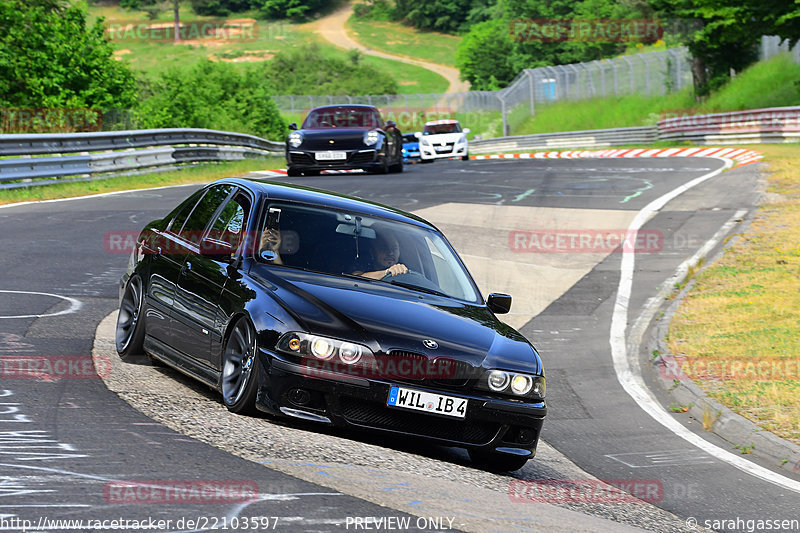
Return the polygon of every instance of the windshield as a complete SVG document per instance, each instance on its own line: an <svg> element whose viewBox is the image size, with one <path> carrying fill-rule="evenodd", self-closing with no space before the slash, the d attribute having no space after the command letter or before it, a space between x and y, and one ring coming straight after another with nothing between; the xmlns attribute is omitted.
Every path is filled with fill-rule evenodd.
<svg viewBox="0 0 800 533"><path fill-rule="evenodd" d="M275 236L260 242L271 242L270 250L259 252L262 260L289 267L315 271L340 276L356 276L432 294L438 294L478 304L481 300L472 280L455 253L440 233L410 224L324 208L278 204L271 204L268 210L272 215L261 223L262 231Z"/></svg>
<svg viewBox="0 0 800 533"><path fill-rule="evenodd" d="M461 125L457 122L453 123L433 124L428 124L424 126L423 135L437 134L459 133L462 132Z"/></svg>
<svg viewBox="0 0 800 533"><path fill-rule="evenodd" d="M403 142L406 143L413 143L418 142L418 138L413 133L409 133L407 134L403 134Z"/></svg>
<svg viewBox="0 0 800 533"><path fill-rule="evenodd" d="M307 117L302 125L302 129L354 128L378 128L382 127L380 115L374 108L364 107L355 107L337 106L335 107L325 107L312 110Z"/></svg>

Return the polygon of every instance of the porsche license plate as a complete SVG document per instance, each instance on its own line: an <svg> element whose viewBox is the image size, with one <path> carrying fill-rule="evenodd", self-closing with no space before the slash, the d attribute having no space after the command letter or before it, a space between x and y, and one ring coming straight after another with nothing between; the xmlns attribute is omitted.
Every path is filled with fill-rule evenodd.
<svg viewBox="0 0 800 533"><path fill-rule="evenodd" d="M315 155L316 160L324 161L341 160L347 160L347 153L342 151L325 151L323 152L316 152Z"/></svg>
<svg viewBox="0 0 800 533"><path fill-rule="evenodd" d="M443 395L410 389L395 386L391 386L387 404L389 406L421 411L436 414L444 415L462 419L466 416L467 399Z"/></svg>

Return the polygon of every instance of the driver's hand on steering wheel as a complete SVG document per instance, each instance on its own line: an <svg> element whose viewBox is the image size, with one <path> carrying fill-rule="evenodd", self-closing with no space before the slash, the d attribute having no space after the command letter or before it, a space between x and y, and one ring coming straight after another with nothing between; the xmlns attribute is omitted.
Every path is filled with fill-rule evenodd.
<svg viewBox="0 0 800 533"><path fill-rule="evenodd" d="M385 276L395 276L404 274L408 273L409 270L404 264L398 263L391 266L385 270Z"/></svg>

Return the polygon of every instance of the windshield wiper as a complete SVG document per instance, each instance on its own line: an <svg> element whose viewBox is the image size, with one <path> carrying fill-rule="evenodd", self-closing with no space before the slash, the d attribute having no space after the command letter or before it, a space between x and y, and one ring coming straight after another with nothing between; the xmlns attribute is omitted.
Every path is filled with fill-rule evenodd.
<svg viewBox="0 0 800 533"><path fill-rule="evenodd" d="M400 281L394 280L389 280L388 283L410 289L431 294L445 297L449 297L448 295L440 291L426 287L421 286L409 283L405 283Z"/></svg>

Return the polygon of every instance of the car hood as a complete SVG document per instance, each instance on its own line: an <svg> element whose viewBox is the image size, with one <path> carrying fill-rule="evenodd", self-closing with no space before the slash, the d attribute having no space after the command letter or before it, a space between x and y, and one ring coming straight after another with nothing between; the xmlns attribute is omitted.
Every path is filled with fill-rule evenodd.
<svg viewBox="0 0 800 533"><path fill-rule="evenodd" d="M356 341L366 345L376 352L399 350L423 354L429 357L450 357L468 362L472 365L537 373L541 373L541 360L532 345L514 329L498 320L484 305L470 304L456 300L422 293L384 283L282 269L279 276L270 275L270 279L280 288L275 293L302 327L313 333ZM425 339L434 340L439 346L434 351L422 345Z"/></svg>

